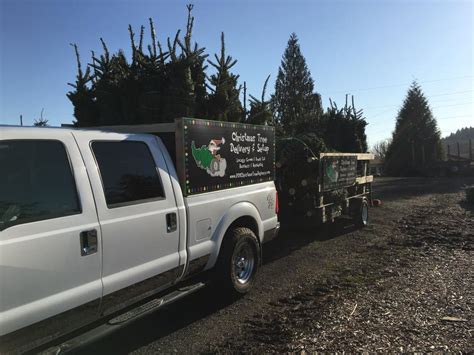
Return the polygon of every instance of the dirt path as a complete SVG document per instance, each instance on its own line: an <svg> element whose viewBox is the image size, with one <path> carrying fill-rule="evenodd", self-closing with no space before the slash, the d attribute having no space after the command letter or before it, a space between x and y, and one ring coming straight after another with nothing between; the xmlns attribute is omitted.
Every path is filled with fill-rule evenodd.
<svg viewBox="0 0 474 355"><path fill-rule="evenodd" d="M268 313L248 321L245 333L237 339L232 339L215 347L215 351L229 351L234 350L258 352L265 351L372 351L473 351L472 340L474 329L473 311L474 307L473 277L474 223L471 213L459 205L461 194L444 194L418 199L409 216L397 220L393 235L386 244L367 244L368 249L358 268L347 269L342 265L333 266L338 269L337 276L327 280L316 280L303 291L289 298L283 298L272 304Z"/></svg>
<svg viewBox="0 0 474 355"><path fill-rule="evenodd" d="M460 187L464 182L455 180L383 179L375 185L375 189L384 202L383 207L371 209L371 225L362 230L355 230L346 222L328 232L319 232L308 234L286 232L281 238L265 248L264 263L260 273L258 285L250 295L236 302L229 304L207 289L148 317L91 346L87 351L123 353L178 352L266 352L330 350L335 351L419 351L448 350L473 351L473 286L474 235L473 208L463 203Z"/></svg>

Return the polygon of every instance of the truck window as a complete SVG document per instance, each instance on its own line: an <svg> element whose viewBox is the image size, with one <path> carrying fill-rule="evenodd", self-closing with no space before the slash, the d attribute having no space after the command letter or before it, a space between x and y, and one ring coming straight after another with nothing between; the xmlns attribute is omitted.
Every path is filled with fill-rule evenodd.
<svg viewBox="0 0 474 355"><path fill-rule="evenodd" d="M76 187L69 160L63 142L52 140L9 140L0 142L0 231L13 225L54 218L81 213Z"/></svg>
<svg viewBox="0 0 474 355"><path fill-rule="evenodd" d="M106 201L108 207L112 208L164 198L164 193L155 162L148 147L144 142L132 141L111 142L109 141L96 141L91 144L100 172Z"/></svg>

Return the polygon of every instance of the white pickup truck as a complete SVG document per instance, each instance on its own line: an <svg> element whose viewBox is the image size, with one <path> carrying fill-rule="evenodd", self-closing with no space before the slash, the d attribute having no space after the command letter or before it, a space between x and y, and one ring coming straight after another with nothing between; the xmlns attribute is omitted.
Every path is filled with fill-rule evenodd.
<svg viewBox="0 0 474 355"><path fill-rule="evenodd" d="M94 324L120 322L130 316L130 309L139 305L142 311L189 293L204 285L183 283L194 275L211 269L221 286L231 293L242 294L249 290L260 262L262 244L276 235L279 227L277 216L278 203L274 181L274 130L270 127L190 119L180 119L172 124L120 127L110 128L115 131L57 128L0 127L0 351L22 351L43 346L62 336Z"/></svg>

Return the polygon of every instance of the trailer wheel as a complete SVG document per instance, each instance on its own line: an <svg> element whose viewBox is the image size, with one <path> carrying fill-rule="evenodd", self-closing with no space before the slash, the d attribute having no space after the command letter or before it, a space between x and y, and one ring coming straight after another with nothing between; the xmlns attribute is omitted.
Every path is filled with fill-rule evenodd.
<svg viewBox="0 0 474 355"><path fill-rule="evenodd" d="M363 227L367 226L369 218L369 207L368 203L366 199L362 199L358 205L353 217L354 223L359 227Z"/></svg>
<svg viewBox="0 0 474 355"><path fill-rule="evenodd" d="M216 273L218 285L223 287L231 296L237 296L245 294L250 290L253 284L260 261L260 247L257 238L253 232L248 228L239 227L230 230L224 239L216 266Z"/></svg>

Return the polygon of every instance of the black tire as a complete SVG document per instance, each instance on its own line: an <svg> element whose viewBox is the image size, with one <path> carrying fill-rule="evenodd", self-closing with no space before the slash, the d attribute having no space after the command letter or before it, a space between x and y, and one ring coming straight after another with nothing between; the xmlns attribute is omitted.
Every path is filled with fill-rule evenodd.
<svg viewBox="0 0 474 355"><path fill-rule="evenodd" d="M221 287L231 296L238 296L246 294L251 288L254 282L255 278L260 262L260 246L258 240L253 231L248 228L240 227L229 230L224 238L220 253L216 265L216 276L217 286Z"/></svg>
<svg viewBox="0 0 474 355"><path fill-rule="evenodd" d="M365 199L361 199L355 207L354 215L353 216L353 220L356 226L362 228L368 225L369 217L369 205L367 200Z"/></svg>

